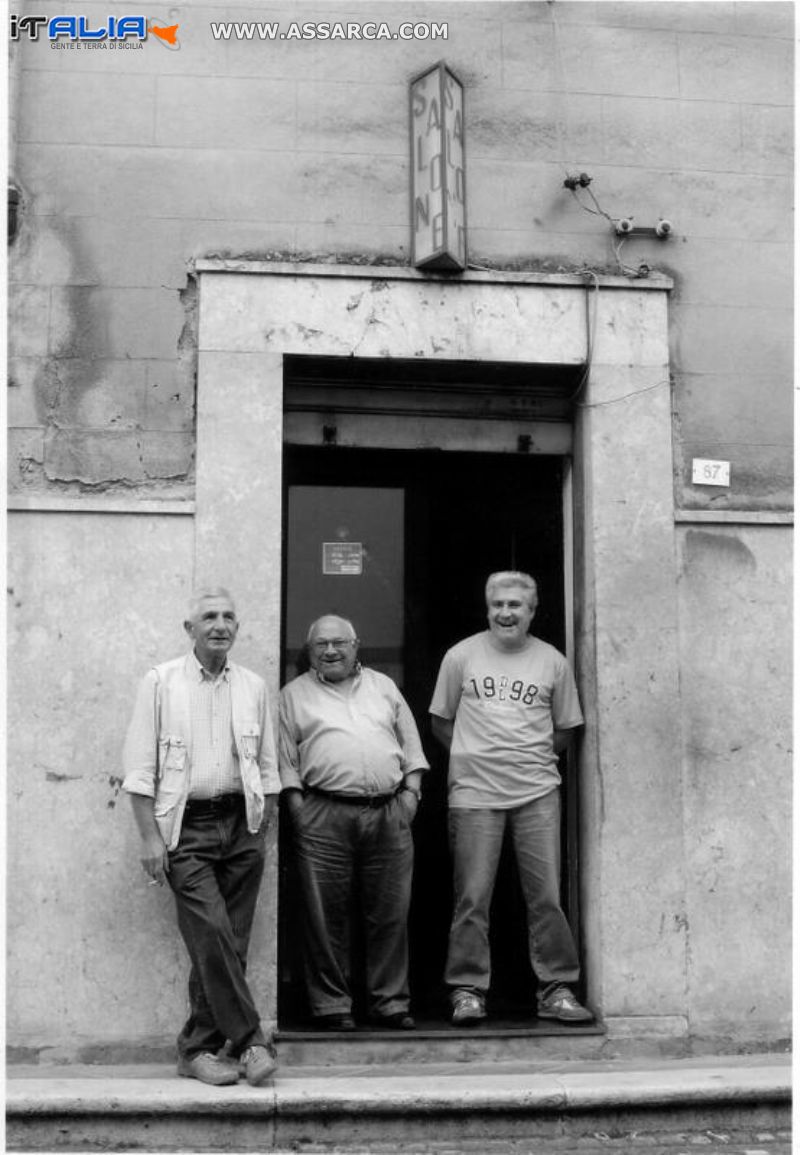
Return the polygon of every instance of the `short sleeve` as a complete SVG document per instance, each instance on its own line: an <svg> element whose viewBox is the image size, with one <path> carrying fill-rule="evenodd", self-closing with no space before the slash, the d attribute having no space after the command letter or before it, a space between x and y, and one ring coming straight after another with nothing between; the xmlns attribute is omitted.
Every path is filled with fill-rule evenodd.
<svg viewBox="0 0 800 1155"><path fill-rule="evenodd" d="M583 717L576 685L569 663L564 656L560 655L554 681L552 705L553 726L557 729L569 729L583 724Z"/></svg>
<svg viewBox="0 0 800 1155"><path fill-rule="evenodd" d="M429 710L432 715L450 720L454 719L458 708L462 693L463 673L462 663L459 659L455 649L451 649L445 654L440 667Z"/></svg>

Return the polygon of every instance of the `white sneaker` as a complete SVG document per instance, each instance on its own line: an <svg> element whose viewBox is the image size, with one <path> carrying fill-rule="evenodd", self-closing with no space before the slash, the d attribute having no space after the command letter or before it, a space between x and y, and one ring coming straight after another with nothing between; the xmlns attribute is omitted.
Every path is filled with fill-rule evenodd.
<svg viewBox="0 0 800 1155"><path fill-rule="evenodd" d="M475 992L464 989L458 989L453 992L451 999L452 1003L452 1013L451 1020L453 1025L464 1026L476 1023L486 1018L485 1002L483 996Z"/></svg>
<svg viewBox="0 0 800 1155"><path fill-rule="evenodd" d="M239 1057L239 1062L248 1083L252 1086L260 1086L272 1077L277 1067L277 1062L266 1046L254 1044L247 1047Z"/></svg>
<svg viewBox="0 0 800 1155"><path fill-rule="evenodd" d="M593 1020L593 1014L581 1005L566 985L554 983L538 993L537 998L537 1017L544 1019L551 1019L570 1022L585 1022Z"/></svg>

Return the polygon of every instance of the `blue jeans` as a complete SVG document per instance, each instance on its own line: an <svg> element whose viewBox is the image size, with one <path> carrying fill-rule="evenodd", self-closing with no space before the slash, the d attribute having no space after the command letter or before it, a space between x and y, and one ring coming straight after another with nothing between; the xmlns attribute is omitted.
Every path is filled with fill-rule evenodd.
<svg viewBox="0 0 800 1155"><path fill-rule="evenodd" d="M558 789L515 809L450 809L448 816L449 837L454 870L454 907L444 981L451 988L470 988L485 994L490 985L489 913L506 825L510 826L523 895L527 912L529 956L532 968L541 986L554 982L575 983L579 976L579 963L572 933L560 904L560 797Z"/></svg>
<svg viewBox="0 0 800 1155"><path fill-rule="evenodd" d="M248 945L265 859L264 836L248 832L243 802L230 812L212 816L192 816L188 810L183 821L178 846L170 852L167 878L175 898L179 927L192 963L189 979L190 1015L178 1038L178 1052L187 1059L205 1051L215 1053L230 1039L234 1056L251 1044L266 1045L259 1016L245 978Z"/></svg>
<svg viewBox="0 0 800 1155"><path fill-rule="evenodd" d="M372 1015L383 1016L409 1010L407 926L413 866L413 837L403 804L396 798L378 808L361 807L311 793L307 795L294 826L297 864L304 900L304 973L311 1015L351 1013L350 953L353 887L357 887L364 924L368 1009Z"/></svg>

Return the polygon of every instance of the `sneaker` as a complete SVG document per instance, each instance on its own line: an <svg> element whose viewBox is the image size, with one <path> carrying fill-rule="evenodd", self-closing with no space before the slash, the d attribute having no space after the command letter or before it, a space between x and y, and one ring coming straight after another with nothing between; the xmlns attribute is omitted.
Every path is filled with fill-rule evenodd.
<svg viewBox="0 0 800 1155"><path fill-rule="evenodd" d="M189 1058L183 1056L179 1056L177 1067L177 1075L197 1079L207 1084L218 1086L234 1084L238 1082L238 1071L229 1063L209 1052L203 1052Z"/></svg>
<svg viewBox="0 0 800 1155"><path fill-rule="evenodd" d="M276 1060L267 1047L262 1045L250 1045L239 1055L239 1062L248 1083L252 1086L261 1086L273 1075L277 1067Z"/></svg>
<svg viewBox="0 0 800 1155"><path fill-rule="evenodd" d="M483 996L473 991L462 989L458 989L452 993L452 1013L451 1020L453 1025L464 1026L476 1023L486 1018L485 1002Z"/></svg>
<svg viewBox="0 0 800 1155"><path fill-rule="evenodd" d="M584 1022L593 1020L593 1014L579 1003L569 988L562 984L555 983L548 986L537 994L537 1014L539 1018L571 1022Z"/></svg>

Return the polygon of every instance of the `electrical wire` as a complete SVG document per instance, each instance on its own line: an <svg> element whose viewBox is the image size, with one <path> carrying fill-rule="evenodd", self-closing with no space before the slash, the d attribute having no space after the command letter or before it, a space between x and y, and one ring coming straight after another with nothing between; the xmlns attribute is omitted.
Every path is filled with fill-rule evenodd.
<svg viewBox="0 0 800 1155"><path fill-rule="evenodd" d="M592 277L594 284L594 289L591 293L587 285L585 299L586 329L586 364L578 386L568 398L568 403L574 403L578 408L589 409L603 407L620 402L651 391L665 384L671 384L669 376L651 385L640 388L619 396L596 402L584 402L577 400L588 382L591 373L597 328L597 317L600 289L600 279L598 273L593 268L585 267L573 270L574 273Z"/></svg>
<svg viewBox="0 0 800 1155"><path fill-rule="evenodd" d="M617 224L617 218L614 218L601 207L594 194L588 186L589 185L579 186L584 189L592 199L597 208L592 208L584 204L579 197L577 188L571 188L570 190L579 207L590 214L602 216L613 224Z"/></svg>
<svg viewBox="0 0 800 1155"><path fill-rule="evenodd" d="M664 384L671 384L668 377L648 386L634 390L619 396L596 402L582 402L577 399L588 383L592 366L597 323L600 288L600 274L588 265L566 270L570 274L591 277L593 282L593 291L588 287L584 298L586 322L586 363L578 385L567 399L568 404L575 404L578 408L589 409L608 406L654 390ZM495 272L499 271L485 266L469 263L468 268L483 271ZM637 276L639 271L634 271Z"/></svg>
<svg viewBox="0 0 800 1155"><path fill-rule="evenodd" d="M561 32L555 2L548 3L553 40L553 54L557 84L556 89L559 97L557 113L555 117L558 159L564 170L565 186L569 188L576 202L583 211L603 217L616 229L620 219L611 215L601 205L588 183L589 177L576 188L567 183L575 180L567 168L565 150L565 134L569 129L566 99L565 94L570 91L564 66L561 39ZM633 268L622 261L621 254L622 241L618 246L614 246L614 253L619 271L625 276L638 278L650 272L648 267ZM578 188L586 192L594 207L585 204L578 194Z"/></svg>
<svg viewBox="0 0 800 1155"><path fill-rule="evenodd" d="M681 444L685 446L699 445L710 446L744 446L778 448L793 448L793 442L788 441L782 442L739 441L696 439L688 439L678 438Z"/></svg>
<svg viewBox="0 0 800 1155"><path fill-rule="evenodd" d="M635 269L631 266L629 266L622 261L621 252L622 247L627 238L623 236L618 243L613 246L615 256L619 270L625 275L638 278L642 275L639 269Z"/></svg>
<svg viewBox="0 0 800 1155"><path fill-rule="evenodd" d="M569 176L566 163L564 138L569 129L568 118L565 95L569 90L566 80L561 43L561 34L555 4L548 4L553 37L553 54L557 84L558 99L555 120L557 140L557 151L559 162L563 166L565 177Z"/></svg>
<svg viewBox="0 0 800 1155"><path fill-rule="evenodd" d="M603 407L621 402L629 399L652 391L664 385L670 385L670 378L666 377L658 381L651 385L640 388L621 395L617 397L607 399L602 401L586 403L582 402L576 402L578 407L587 409Z"/></svg>
<svg viewBox="0 0 800 1155"><path fill-rule="evenodd" d="M584 299L586 323L586 362L583 374L576 388L568 398L568 403L577 403L577 399L587 384L591 370L597 321L597 312L600 288L600 279L595 270L587 267L574 271L585 276L591 276L594 282L593 307L590 315L589 301L590 295L588 285Z"/></svg>
<svg viewBox="0 0 800 1155"><path fill-rule="evenodd" d="M595 211L616 225L616 218L614 218L601 207L595 195L592 191L590 187L586 186L585 192L590 196L596 207L596 210L586 210L589 211Z"/></svg>
<svg viewBox="0 0 800 1155"><path fill-rule="evenodd" d="M615 229L621 218L615 218L602 207L595 195L586 183L569 189L575 201L582 210L593 215L598 215L609 221ZM624 234L618 243L612 246L618 270L625 276L638 278L649 273L649 266L641 266L637 268L626 264L622 259L621 254L622 245L627 238ZM582 189L593 201L595 209L583 203L578 193L578 188ZM576 178L567 176L568 181Z"/></svg>

